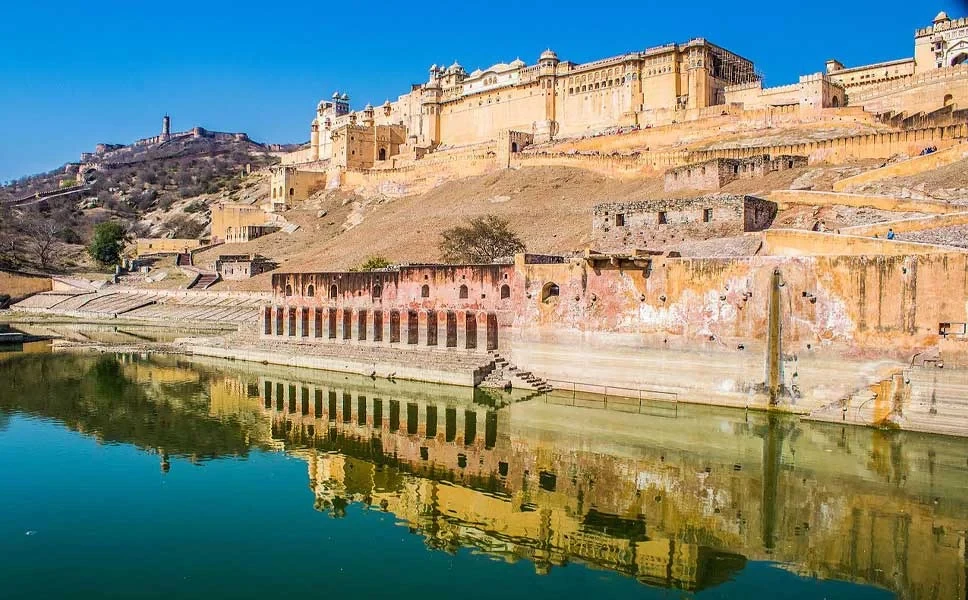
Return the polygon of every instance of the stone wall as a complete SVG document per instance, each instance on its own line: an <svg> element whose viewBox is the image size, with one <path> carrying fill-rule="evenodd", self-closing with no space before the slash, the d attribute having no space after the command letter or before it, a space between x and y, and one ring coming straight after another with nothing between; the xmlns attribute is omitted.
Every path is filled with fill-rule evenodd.
<svg viewBox="0 0 968 600"><path fill-rule="evenodd" d="M596 205L593 212L593 243L596 250L607 252L658 247L673 241L725 237L737 235L747 231L755 231L768 227L776 213L776 205L772 202L748 196L722 195L711 195L699 197L668 200L649 200Z"/></svg>
<svg viewBox="0 0 968 600"><path fill-rule="evenodd" d="M136 250L137 256L141 256L153 254L178 254L187 253L203 245L202 241L195 239L159 238L140 238L136 240Z"/></svg>
<svg viewBox="0 0 968 600"><path fill-rule="evenodd" d="M664 191L697 190L717 190L728 183L737 179L750 179L763 176L771 172L806 166L808 161L805 156L773 156L763 155L744 159L732 159L718 158L702 163L688 165L671 169L666 172L664 180Z"/></svg>

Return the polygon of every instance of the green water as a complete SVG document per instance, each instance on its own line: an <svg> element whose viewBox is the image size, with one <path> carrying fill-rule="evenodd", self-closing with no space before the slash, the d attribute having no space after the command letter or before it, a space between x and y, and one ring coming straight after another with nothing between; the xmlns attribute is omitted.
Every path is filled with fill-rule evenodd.
<svg viewBox="0 0 968 600"><path fill-rule="evenodd" d="M755 413L658 404L635 416L601 409L554 406L538 399L509 405L507 397L468 390L250 365L122 355L56 354L34 351L0 357L0 598L265 598L281 596L523 598L555 597L744 598L965 598L968 442L957 439L808 423Z"/></svg>

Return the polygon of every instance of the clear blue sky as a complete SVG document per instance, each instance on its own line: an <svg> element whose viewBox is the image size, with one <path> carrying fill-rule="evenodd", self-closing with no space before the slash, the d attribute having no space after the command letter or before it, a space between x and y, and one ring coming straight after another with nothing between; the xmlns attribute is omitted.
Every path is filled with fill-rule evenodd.
<svg viewBox="0 0 968 600"><path fill-rule="evenodd" d="M495 4L464 2L251 2L241 1L91 2L5 2L0 24L0 181L57 167L100 142L124 143L159 132L162 114L171 113L174 131L198 125L217 131L244 131L257 141L300 142L308 140L308 128L316 103L337 89L350 93L354 108L396 97L412 83L424 81L430 64L458 61L469 70L520 57L531 65L547 46L564 59L583 61L701 36L753 60L770 86L791 82L799 75L823 70L825 59L836 57L849 66L913 55L913 29L928 25L940 9L955 17L968 15L964 0L944 0L934 3L888 0L789 2L760 0L669 2L596 2L573 0Z"/></svg>

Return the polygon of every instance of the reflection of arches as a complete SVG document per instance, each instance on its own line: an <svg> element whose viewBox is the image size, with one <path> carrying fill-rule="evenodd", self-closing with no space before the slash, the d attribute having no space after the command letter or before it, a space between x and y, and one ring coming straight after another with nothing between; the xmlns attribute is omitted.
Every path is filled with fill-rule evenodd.
<svg viewBox="0 0 968 600"><path fill-rule="evenodd" d="M421 297L424 298L429 298L430 294L430 290L429 285L425 284L421 287Z"/></svg>
<svg viewBox="0 0 968 600"><path fill-rule="evenodd" d="M329 295L329 297L333 299L337 298L338 292L338 288L336 284L334 284L330 286Z"/></svg>
<svg viewBox="0 0 968 600"><path fill-rule="evenodd" d="M840 105L840 98L836 95L834 95L832 99L832 106L835 107L839 107Z"/></svg>
<svg viewBox="0 0 968 600"><path fill-rule="evenodd" d="M542 287L541 298L542 302L548 302L550 299L558 297L560 293L560 288L556 283L552 282L548 282Z"/></svg>
<svg viewBox="0 0 968 600"><path fill-rule="evenodd" d="M385 161L387 157L386 149L384 148L380 148L379 151L378 156L378 160L381 161Z"/></svg>
<svg viewBox="0 0 968 600"><path fill-rule="evenodd" d="M951 94L945 94L943 98L943 106L948 106L952 104L953 104L953 95Z"/></svg>
<svg viewBox="0 0 968 600"><path fill-rule="evenodd" d="M287 284L285 288L285 295L288 296L292 296L293 292L293 287L289 284Z"/></svg>
<svg viewBox="0 0 968 600"><path fill-rule="evenodd" d="M502 299L506 299L510 298L510 289L509 285L505 284L501 286L500 291L500 298Z"/></svg>
<svg viewBox="0 0 968 600"><path fill-rule="evenodd" d="M956 66L965 63L968 59L968 53L962 52L957 55L953 57L950 63L951 66Z"/></svg>
<svg viewBox="0 0 968 600"><path fill-rule="evenodd" d="M459 289L459 298L462 299L467 299L468 297L468 287L465 285L461 285Z"/></svg>
<svg viewBox="0 0 968 600"><path fill-rule="evenodd" d="M314 297L315 293L315 289L314 285L310 284L307 288L306 295L308 297Z"/></svg>

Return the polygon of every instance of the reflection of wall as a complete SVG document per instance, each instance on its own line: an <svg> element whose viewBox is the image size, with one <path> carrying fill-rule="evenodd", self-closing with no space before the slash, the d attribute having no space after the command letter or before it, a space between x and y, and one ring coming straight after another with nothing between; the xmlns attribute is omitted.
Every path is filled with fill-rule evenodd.
<svg viewBox="0 0 968 600"><path fill-rule="evenodd" d="M316 449L348 448L349 456L306 451L305 456L323 510L333 505L333 498L361 501L378 510L381 504L423 535L431 548L471 546L509 560L528 559L540 573L574 558L629 574L647 583L697 590L719 583L749 558L784 562L800 574L875 584L915 599L964 597L965 588L964 532L968 518L961 442L864 429L802 424L770 416L712 411L670 419L645 418L592 410L566 412L532 402L513 406L514 421L502 409L494 447L467 447L462 441L427 440L425 432L412 433L334 421L272 407L275 432L292 440L308 440L310 426Z"/></svg>

